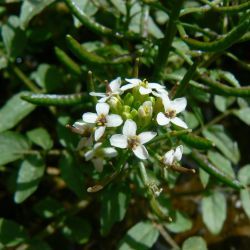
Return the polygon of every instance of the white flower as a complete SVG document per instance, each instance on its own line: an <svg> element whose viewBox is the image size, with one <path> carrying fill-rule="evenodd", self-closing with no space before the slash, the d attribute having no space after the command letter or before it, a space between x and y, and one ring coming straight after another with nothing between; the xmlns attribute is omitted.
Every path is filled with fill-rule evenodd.
<svg viewBox="0 0 250 250"><path fill-rule="evenodd" d="M117 134L113 135L110 139L110 144L115 147L122 148L130 148L138 158L143 159L143 160L148 158L148 152L144 145L142 145L146 143L155 137L157 133L149 131L147 132L143 132L138 135L136 135L137 126L135 122L132 120L128 119L124 124L122 134Z"/></svg>
<svg viewBox="0 0 250 250"><path fill-rule="evenodd" d="M153 91L155 90L161 93L165 88L166 87L157 83L148 83L148 81L146 80L140 81L142 80L134 78L132 79L125 79L129 84L122 86L121 89L122 90L124 91L135 87L139 87L139 91L141 95L144 95L152 93L153 94L157 96L158 95L157 92Z"/></svg>
<svg viewBox="0 0 250 250"><path fill-rule="evenodd" d="M110 82L107 87L106 93L90 92L90 95L93 96L101 97L103 98L99 99L99 102L105 102L111 97L114 95L118 95L122 93L122 91L120 87L121 85L121 78L119 77Z"/></svg>
<svg viewBox="0 0 250 250"><path fill-rule="evenodd" d="M87 147L92 145L93 143L93 135L94 125L92 124L88 124L84 122L76 122L72 125L74 126L68 125L67 124L67 128L68 128L73 132L78 134L82 136L81 140L80 140L76 149L79 150L83 148L83 147Z"/></svg>
<svg viewBox="0 0 250 250"><path fill-rule="evenodd" d="M96 143L93 148L93 149L86 152L84 156L85 156L86 161L87 161L91 160L93 163L95 167L98 172L102 172L105 158L112 158L117 156L117 152L114 148L110 147L101 148L102 143Z"/></svg>
<svg viewBox="0 0 250 250"><path fill-rule="evenodd" d="M163 162L164 164L169 166L174 165L172 164L176 161L180 161L182 157L183 151L183 146L181 145L179 146L174 150L173 149L171 150L166 153L165 154L163 158Z"/></svg>
<svg viewBox="0 0 250 250"><path fill-rule="evenodd" d="M96 141L98 141L103 135L105 131L106 127L117 127L121 125L123 121L120 115L114 114L108 115L110 107L109 106L107 103L97 103L96 106L96 111L97 113L88 112L84 114L83 114L82 118L84 122L92 124L96 124L97 128L96 128L94 136Z"/></svg>
<svg viewBox="0 0 250 250"><path fill-rule="evenodd" d="M164 113L162 112L158 113L157 118L157 123L160 125L166 125L170 123L170 122L175 124L176 125L184 128L188 128L187 124L179 118L175 116L186 109L187 102L186 98L182 97L183 98L178 98L172 101L169 98L166 94L161 95L161 96L164 107L165 112Z"/></svg>

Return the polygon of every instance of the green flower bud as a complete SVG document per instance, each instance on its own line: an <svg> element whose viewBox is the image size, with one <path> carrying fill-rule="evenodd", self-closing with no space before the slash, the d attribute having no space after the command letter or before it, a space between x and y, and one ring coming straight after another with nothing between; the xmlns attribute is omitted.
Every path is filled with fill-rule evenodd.
<svg viewBox="0 0 250 250"><path fill-rule="evenodd" d="M126 112L128 112L129 113L131 109L131 107L127 105L124 105L123 107L123 111Z"/></svg>
<svg viewBox="0 0 250 250"><path fill-rule="evenodd" d="M134 97L131 93L127 93L124 99L124 104L129 106L133 106L132 105L134 101Z"/></svg>
<svg viewBox="0 0 250 250"><path fill-rule="evenodd" d="M123 107L120 97L113 96L109 99L108 103L110 106L112 112L115 113L120 114L122 112L123 108Z"/></svg>

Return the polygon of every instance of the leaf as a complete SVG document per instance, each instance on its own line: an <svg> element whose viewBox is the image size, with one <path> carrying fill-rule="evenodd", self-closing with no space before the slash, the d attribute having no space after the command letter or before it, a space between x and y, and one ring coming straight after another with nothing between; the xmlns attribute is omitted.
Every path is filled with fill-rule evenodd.
<svg viewBox="0 0 250 250"><path fill-rule="evenodd" d="M64 77L62 71L58 69L59 68L54 65L44 64L40 64L36 71L31 74L31 79L33 79L40 87L44 89L48 92L51 92L56 90L63 86Z"/></svg>
<svg viewBox="0 0 250 250"><path fill-rule="evenodd" d="M10 58L15 59L16 57L21 55L26 45L26 36L23 30L20 29L19 24L19 18L16 16L10 16L7 23L2 26L2 36L5 48L7 52L7 54Z"/></svg>
<svg viewBox="0 0 250 250"><path fill-rule="evenodd" d="M231 162L220 154L216 152L212 151L209 151L208 154L208 158L216 167L220 169L233 179L235 178L235 174L233 169L232 166Z"/></svg>
<svg viewBox="0 0 250 250"><path fill-rule="evenodd" d="M23 91L11 97L7 102L0 110L0 117L1 121L0 126L0 132L2 132L12 128L18 124L18 123L35 109L35 105L29 103L25 101L20 98L22 95L29 94L29 92L25 91Z"/></svg>
<svg viewBox="0 0 250 250"><path fill-rule="evenodd" d="M182 250L207 250L207 246L205 241L202 237L198 236L195 236L191 237L185 240L182 246Z"/></svg>
<svg viewBox="0 0 250 250"><path fill-rule="evenodd" d="M240 196L243 208L245 212L249 219L250 217L250 189L249 187L245 187L247 188L241 190L240 192ZM242 183L243 184L247 186L248 185L250 185L250 164L249 164L247 165L246 165L239 170L238 177L239 179Z"/></svg>
<svg viewBox="0 0 250 250"><path fill-rule="evenodd" d="M217 110L222 111L220 112L225 112L230 105L235 101L235 97L227 97L215 95L214 100L215 108L216 106Z"/></svg>
<svg viewBox="0 0 250 250"><path fill-rule="evenodd" d="M42 200L35 204L34 209L37 214L44 218L48 218L47 219L55 217L65 211L65 210L61 203L54 199L50 197L46 197L46 198Z"/></svg>
<svg viewBox="0 0 250 250"><path fill-rule="evenodd" d="M32 239L31 243L30 241L29 244L28 248L25 249L29 250L52 250L52 249L46 242L35 239Z"/></svg>
<svg viewBox="0 0 250 250"><path fill-rule="evenodd" d="M100 217L101 227L101 231L102 235L107 235L114 223L117 222L122 221L125 216L126 211L130 200L130 194L127 189L123 188L116 189L112 188L111 188L104 193L102 197L101 218Z"/></svg>
<svg viewBox="0 0 250 250"><path fill-rule="evenodd" d="M28 24L34 16L38 14L43 11L43 9L55 1L56 0L35 0L37 1L31 0L24 0L24 1L21 7L20 18L20 24L22 28L26 28Z"/></svg>
<svg viewBox="0 0 250 250"><path fill-rule="evenodd" d="M13 247L22 243L28 240L28 235L22 226L10 220L4 219L5 218L0 218L0 249L5 249L9 247Z"/></svg>
<svg viewBox="0 0 250 250"><path fill-rule="evenodd" d="M143 221L138 223L131 228L129 230L121 241L120 241L118 249L121 250L132 250L134 249L139 250L143 250L150 249L156 241L158 239L159 233L158 231L151 222L147 221Z"/></svg>
<svg viewBox="0 0 250 250"><path fill-rule="evenodd" d="M186 122L188 126L188 128L192 129L196 129L194 128L198 127L199 123L198 119L196 117L192 112L186 111L184 112L183 113L184 119Z"/></svg>
<svg viewBox="0 0 250 250"><path fill-rule="evenodd" d="M87 242L88 242L91 232L91 227L89 223L85 220L79 217L78 217L74 216L76 217L71 217L67 218L62 229L62 232L66 238L67 237L70 240L79 244L84 244Z"/></svg>
<svg viewBox="0 0 250 250"><path fill-rule="evenodd" d="M250 107L244 107L246 108L242 108L238 110L236 110L232 113L238 117L238 118L249 126L250 126Z"/></svg>
<svg viewBox="0 0 250 250"><path fill-rule="evenodd" d="M202 132L205 137L214 142L216 146L229 160L235 164L236 164L239 162L240 158L240 154L237 142L232 141L232 139L225 133L224 128L223 126L219 125L213 125L215 126L211 126L209 129L205 130Z"/></svg>
<svg viewBox="0 0 250 250"><path fill-rule="evenodd" d="M212 234L219 234L223 226L223 224L226 218L227 206L225 197L222 193L218 192L214 192L210 195L202 198L202 215L203 221L209 230Z"/></svg>
<svg viewBox="0 0 250 250"><path fill-rule="evenodd" d="M14 201L17 203L21 203L25 200L32 194L36 191L40 182L40 181L44 174L45 169L45 165L43 160L40 155L34 155L27 157L22 163L18 171L17 184L16 191L14 197Z"/></svg>
<svg viewBox="0 0 250 250"><path fill-rule="evenodd" d="M174 233L179 233L187 231L191 229L192 227L192 221L183 214L181 212L177 211L175 216L176 216L174 221L170 223L166 223L165 226L168 230Z"/></svg>
<svg viewBox="0 0 250 250"><path fill-rule="evenodd" d="M22 158L24 154L24 152L30 148L30 146L26 138L18 133L10 131L7 131L0 134L0 165L4 165L11 162L16 160Z"/></svg>
<svg viewBox="0 0 250 250"><path fill-rule="evenodd" d="M43 128L37 128L27 132L27 135L30 140L34 143L41 147L45 150L48 150L52 148L53 146L53 142L48 132Z"/></svg>
<svg viewBox="0 0 250 250"><path fill-rule="evenodd" d="M200 168L199 169L199 177L201 181L203 187L204 187L205 189L208 184L210 177L210 176L207 172Z"/></svg>
<svg viewBox="0 0 250 250"><path fill-rule="evenodd" d="M73 157L73 156L66 152L67 153L64 153L60 160L59 164L61 172L61 176L71 190L80 197L84 197L82 196L87 192L84 188L84 181L82 167L84 167L76 163Z"/></svg>

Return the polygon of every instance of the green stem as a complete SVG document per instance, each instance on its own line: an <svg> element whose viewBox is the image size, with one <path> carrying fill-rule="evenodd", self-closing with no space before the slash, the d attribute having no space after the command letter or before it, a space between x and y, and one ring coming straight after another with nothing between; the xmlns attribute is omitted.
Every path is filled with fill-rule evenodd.
<svg viewBox="0 0 250 250"><path fill-rule="evenodd" d="M41 93L42 91L38 88L36 86L21 70L17 67L13 65L11 67L16 76L31 90L36 93Z"/></svg>
<svg viewBox="0 0 250 250"><path fill-rule="evenodd" d="M87 82L87 88L89 92L95 92L95 88L93 80L93 76L92 71L88 71ZM93 102L93 103L97 103L98 101L96 96L91 96L91 98Z"/></svg>
<svg viewBox="0 0 250 250"><path fill-rule="evenodd" d="M176 27L176 23L179 17L179 14L182 6L183 0L178 0L174 6L171 12L169 21L166 27L166 30L165 35L160 45L158 53L155 64L154 74L154 79L159 79L164 69L167 62L172 43L176 33L177 28Z"/></svg>

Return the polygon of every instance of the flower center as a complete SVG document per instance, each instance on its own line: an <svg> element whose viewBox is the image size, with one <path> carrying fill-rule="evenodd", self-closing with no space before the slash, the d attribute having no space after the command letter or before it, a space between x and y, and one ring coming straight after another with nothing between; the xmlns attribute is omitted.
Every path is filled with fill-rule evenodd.
<svg viewBox="0 0 250 250"><path fill-rule="evenodd" d="M165 116L168 118L175 118L176 116L176 111L172 109L168 109L167 111L166 109Z"/></svg>
<svg viewBox="0 0 250 250"><path fill-rule="evenodd" d="M100 114L102 115L99 115L96 121L96 124L99 126L104 126L106 123L107 122L106 117L104 114Z"/></svg>
<svg viewBox="0 0 250 250"><path fill-rule="evenodd" d="M140 84L140 86L145 87L143 88L148 88L148 82L145 78Z"/></svg>
<svg viewBox="0 0 250 250"><path fill-rule="evenodd" d="M129 137L128 140L128 147L132 149L134 149L140 144L138 136L132 136L134 137Z"/></svg>

